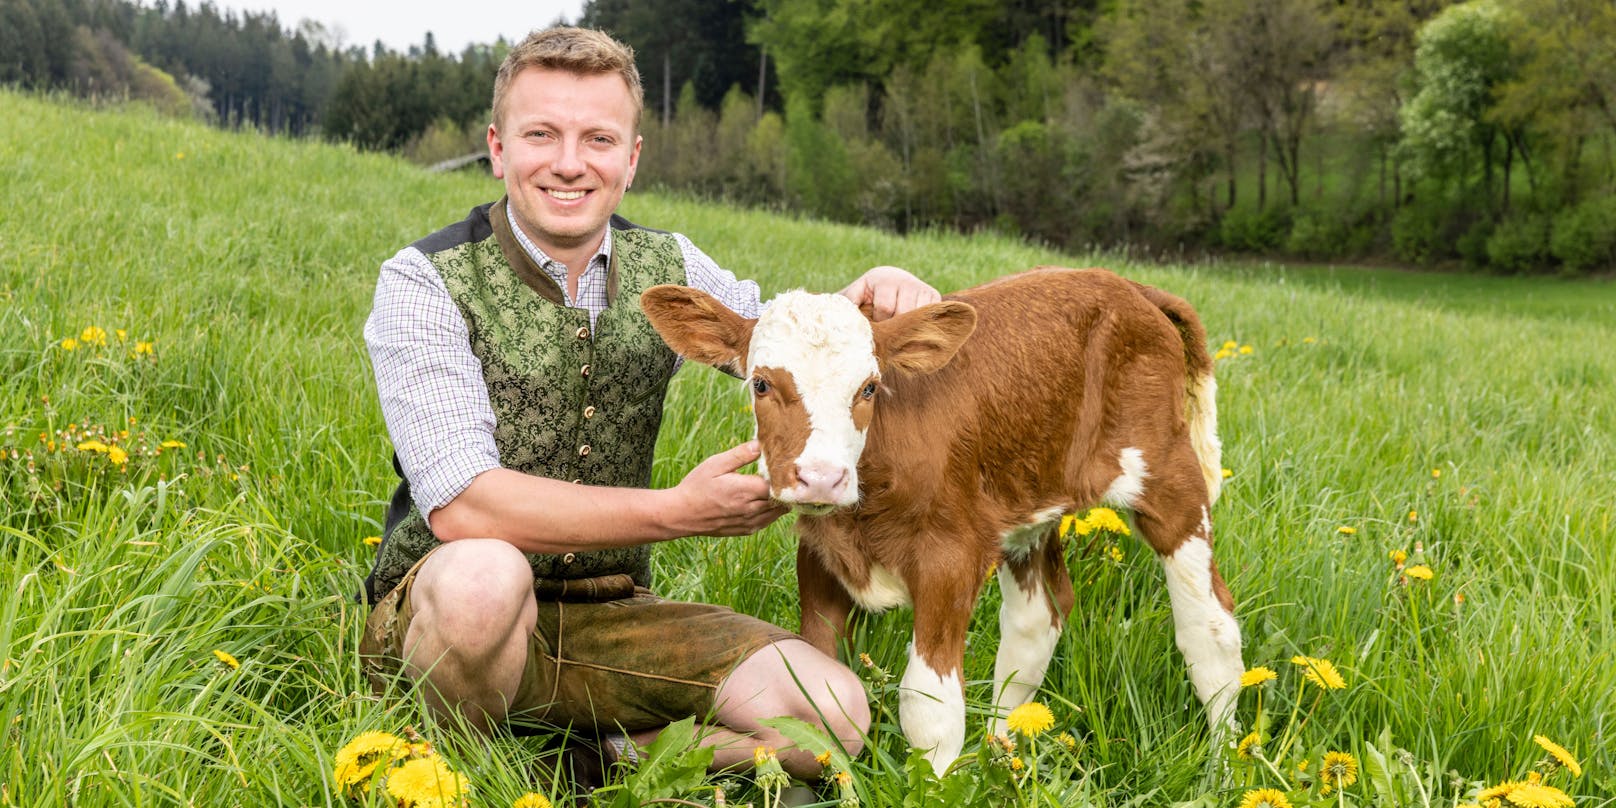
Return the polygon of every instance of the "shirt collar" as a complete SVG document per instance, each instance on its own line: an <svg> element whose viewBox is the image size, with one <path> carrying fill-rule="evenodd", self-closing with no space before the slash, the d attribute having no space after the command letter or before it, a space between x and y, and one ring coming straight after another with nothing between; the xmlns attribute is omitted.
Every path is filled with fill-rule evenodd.
<svg viewBox="0 0 1616 808"><path fill-rule="evenodd" d="M556 280L565 291L567 270L565 265L550 257L531 241L517 222L513 206L506 204L506 216L511 229L521 247L539 268ZM585 276L598 268L608 266L613 242L612 228L608 225L602 243L585 270Z"/></svg>

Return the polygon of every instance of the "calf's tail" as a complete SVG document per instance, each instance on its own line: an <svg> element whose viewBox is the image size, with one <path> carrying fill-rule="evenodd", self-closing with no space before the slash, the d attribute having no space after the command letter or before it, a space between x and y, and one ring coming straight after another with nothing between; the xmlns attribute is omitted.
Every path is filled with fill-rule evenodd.
<svg viewBox="0 0 1616 808"><path fill-rule="evenodd" d="M1186 368L1186 420L1192 445L1198 459L1211 503L1215 503L1220 493L1222 480L1221 443L1217 434L1216 384L1214 374L1214 363L1206 347L1206 332L1198 315L1184 299L1147 285L1133 283L1143 296L1160 310L1176 328L1182 341Z"/></svg>

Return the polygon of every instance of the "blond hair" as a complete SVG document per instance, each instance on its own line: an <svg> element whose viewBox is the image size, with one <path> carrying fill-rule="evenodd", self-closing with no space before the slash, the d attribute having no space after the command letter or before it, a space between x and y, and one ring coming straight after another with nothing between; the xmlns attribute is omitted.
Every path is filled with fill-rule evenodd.
<svg viewBox="0 0 1616 808"><path fill-rule="evenodd" d="M589 76L615 73L623 78L633 99L635 111L634 129L638 131L643 103L643 88L631 47L598 30L566 26L559 26L531 33L507 54L495 77L491 117L496 127L502 123L510 83L524 70L530 68L554 69L580 75Z"/></svg>

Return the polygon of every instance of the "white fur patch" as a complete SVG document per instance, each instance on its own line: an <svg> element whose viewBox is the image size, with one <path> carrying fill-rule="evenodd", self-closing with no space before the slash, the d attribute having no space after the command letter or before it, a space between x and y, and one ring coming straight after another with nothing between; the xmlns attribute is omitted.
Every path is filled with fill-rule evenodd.
<svg viewBox="0 0 1616 808"><path fill-rule="evenodd" d="M1196 536L1183 543L1174 554L1162 560L1174 616L1177 645L1185 658L1190 678L1199 698L1208 709L1208 720L1215 732L1224 730L1230 722L1244 667L1241 655L1241 637L1238 625L1213 592L1211 578L1212 547L1203 537Z"/></svg>
<svg viewBox="0 0 1616 808"><path fill-rule="evenodd" d="M1008 566L1001 566L998 575L1002 596L1000 615L1000 642L995 663L995 714L991 730L994 735L1007 735L1004 717L1010 710L1028 701L1042 683L1061 632L1055 621L1048 595L1042 587L1023 589Z"/></svg>
<svg viewBox="0 0 1616 808"><path fill-rule="evenodd" d="M850 594L861 608L873 612L877 612L899 606L908 606L911 602L911 596L904 581L885 567L872 563L869 572L869 580L864 587L858 588L848 587Z"/></svg>
<svg viewBox="0 0 1616 808"><path fill-rule="evenodd" d="M1217 434L1216 379L1210 372L1192 383L1187 400L1190 440L1201 467L1203 478L1208 488L1209 502L1215 503L1220 495L1222 483L1221 443Z"/></svg>
<svg viewBox="0 0 1616 808"><path fill-rule="evenodd" d="M927 751L926 757L939 777L958 756L963 746L965 716L965 706L958 672L952 672L945 676L931 669L911 644L909 661L900 685L899 706L900 724L911 747Z"/></svg>
<svg viewBox="0 0 1616 808"><path fill-rule="evenodd" d="M1141 450L1130 446L1120 452L1118 462L1122 472L1108 488L1102 498L1105 503L1120 507L1131 508L1143 492L1145 481L1150 475Z"/></svg>
<svg viewBox="0 0 1616 808"><path fill-rule="evenodd" d="M1060 507L1052 507L1035 513L1029 517L1028 522L1005 532L1001 538L1001 546L1005 554L1018 559L1025 558L1032 549L1039 546L1042 538L1049 527L1058 523L1065 509Z"/></svg>
<svg viewBox="0 0 1616 808"><path fill-rule="evenodd" d="M827 465L847 469L847 484L840 505L851 505L858 499L857 461L864 447L865 433L853 424L851 403L869 378L879 373L871 325L852 302L839 295L791 291L777 296L759 318L751 336L747 367L748 374L759 366L779 368L791 373L808 417L810 433L800 457L788 459L801 464ZM791 501L788 491L780 491L782 501Z"/></svg>

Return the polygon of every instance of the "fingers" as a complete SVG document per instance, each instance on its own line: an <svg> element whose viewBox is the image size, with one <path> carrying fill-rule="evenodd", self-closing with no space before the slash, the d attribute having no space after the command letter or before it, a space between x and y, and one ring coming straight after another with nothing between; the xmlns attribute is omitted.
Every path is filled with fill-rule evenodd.
<svg viewBox="0 0 1616 808"><path fill-rule="evenodd" d="M842 291L843 295L861 306L868 305L872 319L881 321L925 305L939 301L942 297L936 290L910 273L898 267L882 265L872 268Z"/></svg>
<svg viewBox="0 0 1616 808"><path fill-rule="evenodd" d="M696 467L711 476L734 473L749 464L758 460L761 454L761 448L758 441L754 440L736 446L707 458Z"/></svg>

